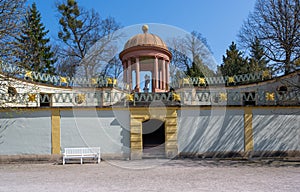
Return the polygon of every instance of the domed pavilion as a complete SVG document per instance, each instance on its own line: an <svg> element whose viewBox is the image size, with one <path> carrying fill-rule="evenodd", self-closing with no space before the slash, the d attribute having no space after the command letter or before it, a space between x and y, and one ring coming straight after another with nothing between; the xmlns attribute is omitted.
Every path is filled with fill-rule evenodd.
<svg viewBox="0 0 300 192"><path fill-rule="evenodd" d="M129 84L131 89L133 89L137 92L167 92L169 88L168 89L169 77L169 65L172 55L168 48L166 44L158 35L152 34L148 32L149 27L147 25L143 25L142 28L143 34L138 34L130 38L126 43L123 50L119 56L122 62L124 71L123 76L125 83ZM144 76L144 81L141 81L141 72L149 73ZM142 87L142 82L144 82L144 86Z"/></svg>

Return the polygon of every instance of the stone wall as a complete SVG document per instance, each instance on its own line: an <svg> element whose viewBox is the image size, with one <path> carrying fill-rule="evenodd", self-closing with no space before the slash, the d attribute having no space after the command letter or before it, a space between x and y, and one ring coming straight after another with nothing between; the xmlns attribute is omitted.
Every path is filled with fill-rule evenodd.
<svg viewBox="0 0 300 192"><path fill-rule="evenodd" d="M119 122L112 110L61 110L61 148L72 147L101 147L101 153L107 156L113 156L128 155L130 151L129 140L129 113L126 111L118 111L121 112L123 116L122 122Z"/></svg>
<svg viewBox="0 0 300 192"><path fill-rule="evenodd" d="M263 108L259 109L253 109L253 131L254 147L254 151L291 151L295 150L300 151L300 108L292 108L286 109L282 108L278 109L268 109Z"/></svg>
<svg viewBox="0 0 300 192"><path fill-rule="evenodd" d="M178 143L179 153L196 154L200 153L215 152L227 152L231 151L238 152L244 150L244 110L232 109L228 109L225 108L221 109L204 109L206 110L185 109L179 110L178 115Z"/></svg>
<svg viewBox="0 0 300 192"><path fill-rule="evenodd" d="M0 112L1 117L0 120L0 155L11 155L44 154L51 154L51 110L41 110L37 111L29 110L24 111L12 112Z"/></svg>
<svg viewBox="0 0 300 192"><path fill-rule="evenodd" d="M0 114L0 156L9 155L61 155L65 147L73 147L100 146L103 158L130 158L136 146L139 153L143 153L142 144L142 136L135 137L137 133L141 133L142 123L148 119L159 119L165 122L166 140L165 147L166 157L173 157L177 154L184 154L195 155L207 153L230 153L237 154L253 152L295 152L299 155L300 147L300 107L278 107L274 106L262 107L251 106L247 107L215 107L211 106L201 107L182 107L166 107L166 116L159 116L161 108L151 108L151 113L143 108L99 108L38 108L16 109L17 112L6 111L2 110ZM133 131L138 128L138 132Z"/></svg>

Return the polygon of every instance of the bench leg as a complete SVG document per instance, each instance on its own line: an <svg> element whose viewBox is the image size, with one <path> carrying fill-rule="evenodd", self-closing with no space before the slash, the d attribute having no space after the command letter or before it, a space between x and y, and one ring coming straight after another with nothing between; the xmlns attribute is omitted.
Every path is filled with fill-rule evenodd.
<svg viewBox="0 0 300 192"><path fill-rule="evenodd" d="M65 158L63 156L63 165L65 165Z"/></svg>
<svg viewBox="0 0 300 192"><path fill-rule="evenodd" d="M81 165L83 162L83 158L81 158Z"/></svg>

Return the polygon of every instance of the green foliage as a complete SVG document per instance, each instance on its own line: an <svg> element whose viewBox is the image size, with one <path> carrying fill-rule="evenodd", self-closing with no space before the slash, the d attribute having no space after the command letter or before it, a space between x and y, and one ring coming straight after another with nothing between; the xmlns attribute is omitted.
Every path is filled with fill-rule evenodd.
<svg viewBox="0 0 300 192"><path fill-rule="evenodd" d="M188 66L186 73L187 76L192 77L198 77L198 76L202 77L204 76L200 69L200 67L194 62L192 62L191 66Z"/></svg>
<svg viewBox="0 0 300 192"><path fill-rule="evenodd" d="M27 12L23 21L23 26L20 36L16 38L16 43L18 49L15 54L18 59L19 64L25 68L33 71L54 74L55 72L54 64L56 61L54 54L51 50L51 46L49 45L50 39L45 37L49 31L44 29L45 28L41 21L41 16L39 12L36 7L34 2Z"/></svg>
<svg viewBox="0 0 300 192"><path fill-rule="evenodd" d="M255 39L250 46L250 58L243 58L243 53L237 49L236 43L232 42L232 43L226 51L226 56L223 56L223 63L222 65L218 67L218 72L220 75L227 76L231 76L249 73L262 71L268 69L267 65L268 65L269 60L266 58L264 50L258 38L255 38Z"/></svg>
<svg viewBox="0 0 300 192"><path fill-rule="evenodd" d="M249 71L249 67L247 59L244 59L242 55L242 52L238 50L236 45L233 41L232 43L226 51L226 56L223 55L223 63L218 69L219 73L224 76L230 76L242 74L250 72Z"/></svg>
<svg viewBox="0 0 300 192"><path fill-rule="evenodd" d="M192 64L187 66L186 75L190 77L210 77L215 76L214 70L213 72L207 65L206 66L203 62L199 57L200 56L197 56L192 63Z"/></svg>
<svg viewBox="0 0 300 192"><path fill-rule="evenodd" d="M83 22L80 18L80 11L77 2L74 0L68 0L67 3L68 4L62 4L58 5L58 9L62 16L59 21L59 23L62 27L62 30L58 32L58 37L64 41L65 43L71 38L71 34L77 32L75 31L79 31L83 26Z"/></svg>
<svg viewBox="0 0 300 192"><path fill-rule="evenodd" d="M251 48L250 53L249 63L250 67L250 72L262 71L267 69L267 65L269 61L266 57L265 54L265 52L261 44L259 39L257 38L255 38L255 39L251 45L250 48Z"/></svg>

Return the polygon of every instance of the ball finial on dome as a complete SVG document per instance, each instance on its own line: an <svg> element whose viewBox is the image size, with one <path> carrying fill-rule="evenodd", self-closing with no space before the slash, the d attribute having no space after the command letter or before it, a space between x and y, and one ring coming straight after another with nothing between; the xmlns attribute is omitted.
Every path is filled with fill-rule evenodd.
<svg viewBox="0 0 300 192"><path fill-rule="evenodd" d="M144 33L147 33L149 28L148 25L144 25L143 24L142 29Z"/></svg>

